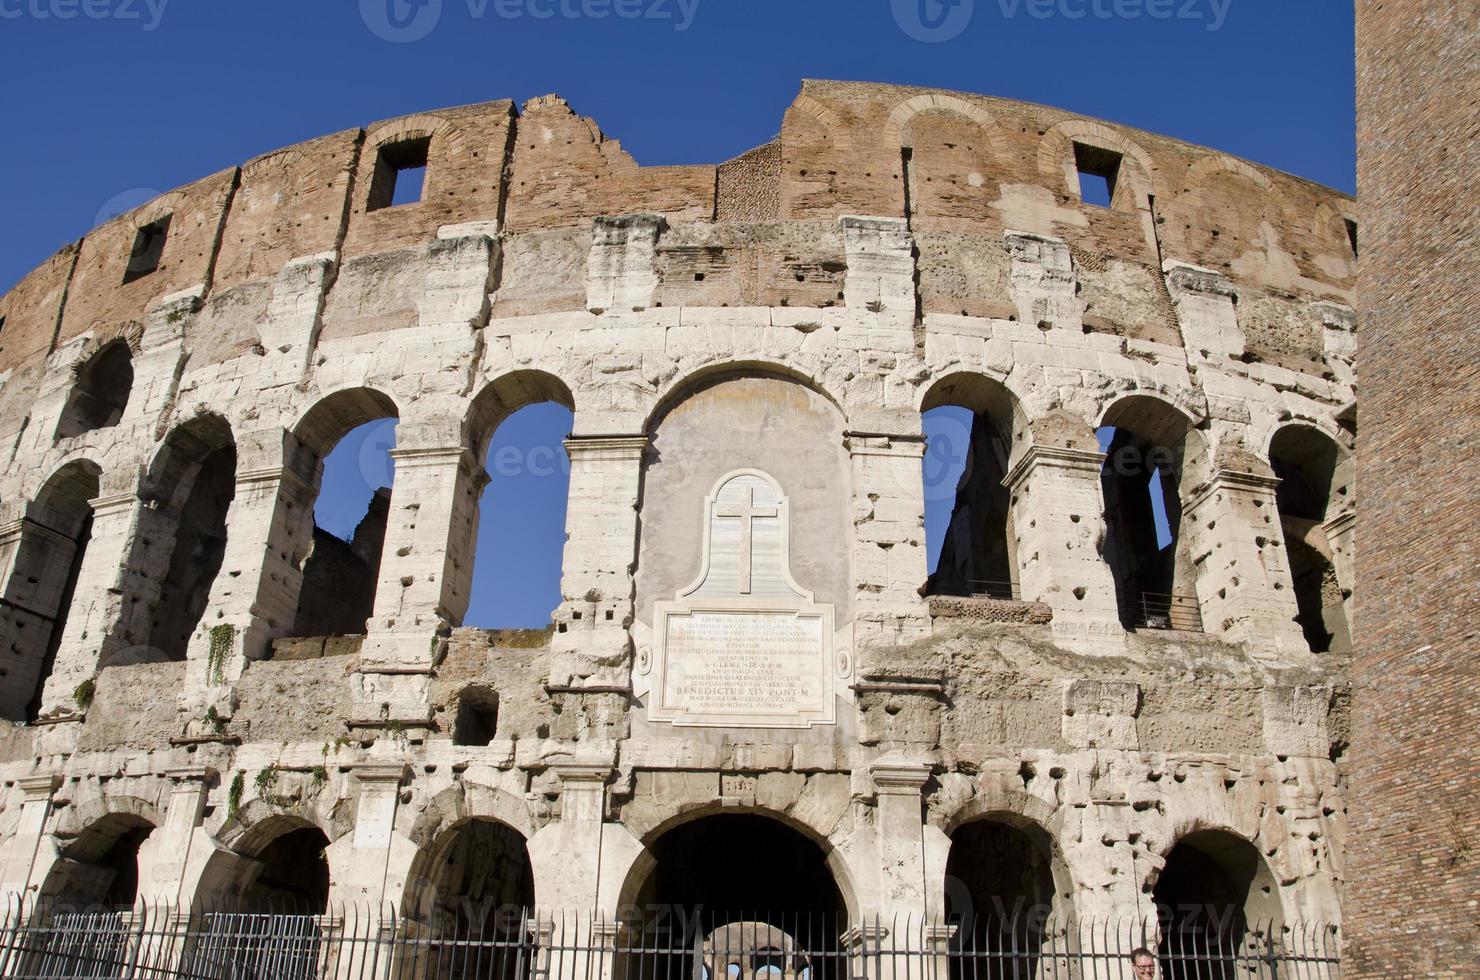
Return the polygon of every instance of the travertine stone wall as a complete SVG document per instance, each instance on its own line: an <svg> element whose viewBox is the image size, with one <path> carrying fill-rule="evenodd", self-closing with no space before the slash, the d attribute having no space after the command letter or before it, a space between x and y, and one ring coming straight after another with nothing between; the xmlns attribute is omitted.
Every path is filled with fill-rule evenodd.
<svg viewBox="0 0 1480 980"><path fill-rule="evenodd" d="M172 193L89 233L0 299L0 568L5 574L0 654L33 665L51 653L36 712L24 670L0 675L17 727L0 740L0 889L37 891L118 820L155 827L139 853L140 893L190 899L229 890L284 827L321 828L334 899L416 903L435 889L434 858L469 817L496 820L526 841L538 904L612 910L643 891L655 843L679 824L727 809L773 816L820 846L850 913L941 912L952 835L977 819L1035 826L1049 842L1060 908L1107 914L1141 907L1179 838L1213 828L1256 847L1275 884L1261 900L1285 917L1340 919L1345 830L1346 662L1303 645L1267 452L1276 431L1301 424L1350 460L1354 417L1351 200L1293 177L1151 134L986 96L809 80L783 119L779 139L720 166L644 168L557 97L432 111L292 146ZM683 727L652 721L631 688L652 631L651 607L697 574L698 510L720 473L748 465L779 475L797 512L790 567L835 612L843 686L835 724L789 731ZM543 632L463 629L489 438L510 412L546 400L574 410L561 603ZM922 411L954 403L985 414L1003 435L1014 599L926 596ZM349 429L377 418L398 418L396 468L370 609L356 637L294 636L324 458ZM1127 629L1108 557L1100 426L1126 426L1171 452L1182 509L1174 577L1204 631ZM224 558L181 663L148 645L152 611L205 450L236 449ZM89 358L120 337L130 348L134 384L117 424L57 439L57 421ZM72 565L68 542L35 525L68 498L92 523L67 615L27 606L27 584ZM371 209L378 169L408 140L427 146L427 182L420 203ZM1351 493L1325 516L1341 597L1354 593ZM137 229L168 214L171 230L157 271L121 284ZM1075 154L1119 160L1110 208L1082 203Z"/></svg>

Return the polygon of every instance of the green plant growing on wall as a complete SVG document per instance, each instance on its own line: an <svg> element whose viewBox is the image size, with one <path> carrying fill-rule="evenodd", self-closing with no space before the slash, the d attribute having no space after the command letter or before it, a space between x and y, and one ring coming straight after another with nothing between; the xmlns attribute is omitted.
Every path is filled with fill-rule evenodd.
<svg viewBox="0 0 1480 980"><path fill-rule="evenodd" d="M219 714L214 705L207 707L202 720L209 730L218 735L223 734L225 730L225 720Z"/></svg>
<svg viewBox="0 0 1480 980"><path fill-rule="evenodd" d="M94 697L96 689L95 678L90 677L76 686L72 693L72 699L79 710L85 712L89 709Z"/></svg>
<svg viewBox="0 0 1480 980"><path fill-rule="evenodd" d="M227 813L228 819L235 817L238 812L244 788L244 772L238 769L229 787Z"/></svg>
<svg viewBox="0 0 1480 980"><path fill-rule="evenodd" d="M409 737L404 723L398 720L392 720L386 723L385 730L386 734L394 744L399 747L404 748L409 746Z"/></svg>
<svg viewBox="0 0 1480 980"><path fill-rule="evenodd" d="M220 624L210 628L208 632L208 659L207 666L208 684L224 684L224 665L234 643L236 631L232 624Z"/></svg>
<svg viewBox="0 0 1480 980"><path fill-rule="evenodd" d="M254 779L254 785L259 796L266 797L275 786L277 782L279 773L278 767L274 764L260 771Z"/></svg>

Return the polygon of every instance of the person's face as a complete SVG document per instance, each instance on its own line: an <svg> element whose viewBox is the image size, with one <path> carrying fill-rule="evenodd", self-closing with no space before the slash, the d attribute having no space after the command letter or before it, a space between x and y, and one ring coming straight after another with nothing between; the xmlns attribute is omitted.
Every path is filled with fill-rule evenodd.
<svg viewBox="0 0 1480 980"><path fill-rule="evenodd" d="M1156 964L1154 959L1147 957L1138 957L1133 962L1133 969L1136 980L1154 980L1156 973Z"/></svg>

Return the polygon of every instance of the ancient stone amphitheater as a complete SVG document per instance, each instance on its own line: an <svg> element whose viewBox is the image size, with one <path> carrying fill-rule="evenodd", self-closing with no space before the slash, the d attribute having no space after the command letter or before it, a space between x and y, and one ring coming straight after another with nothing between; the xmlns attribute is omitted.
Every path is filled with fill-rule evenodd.
<svg viewBox="0 0 1480 980"><path fill-rule="evenodd" d="M1174 909L1232 910L1240 923L1340 923L1352 565L1356 211L1344 194L1210 150L1049 108L972 95L867 84L806 81L773 141L718 166L643 167L558 97L496 102L378 122L271 153L169 193L86 234L0 297L1 605L0 891L77 910L299 902L326 923L349 907L396 908L403 935L482 927L489 907L573 910L619 924L654 908L703 906L723 922L834 913L857 927L826 941L858 949L897 915L940 924L927 940L960 947L965 913L1039 906L1063 923ZM501 421L521 407L553 400L573 410L562 599L545 631L464 628L488 446ZM350 545L314 528L324 458L352 428L396 418L395 484ZM946 405L972 412L971 450L938 569L926 570L922 414ZM407 175L425 167L420 199L404 204Z"/></svg>

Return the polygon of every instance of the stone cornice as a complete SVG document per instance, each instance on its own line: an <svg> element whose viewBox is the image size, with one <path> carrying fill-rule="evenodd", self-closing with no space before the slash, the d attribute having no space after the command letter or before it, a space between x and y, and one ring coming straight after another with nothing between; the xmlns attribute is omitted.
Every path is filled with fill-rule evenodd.
<svg viewBox="0 0 1480 980"><path fill-rule="evenodd" d="M1103 468L1107 455L1097 451L1037 445L1030 446L1002 480L1002 485L1014 489L1035 468L1040 466L1097 473Z"/></svg>
<svg viewBox="0 0 1480 980"><path fill-rule="evenodd" d="M572 436L566 438L563 443L571 460L641 460L650 444L649 437L645 434L629 435L613 434Z"/></svg>

